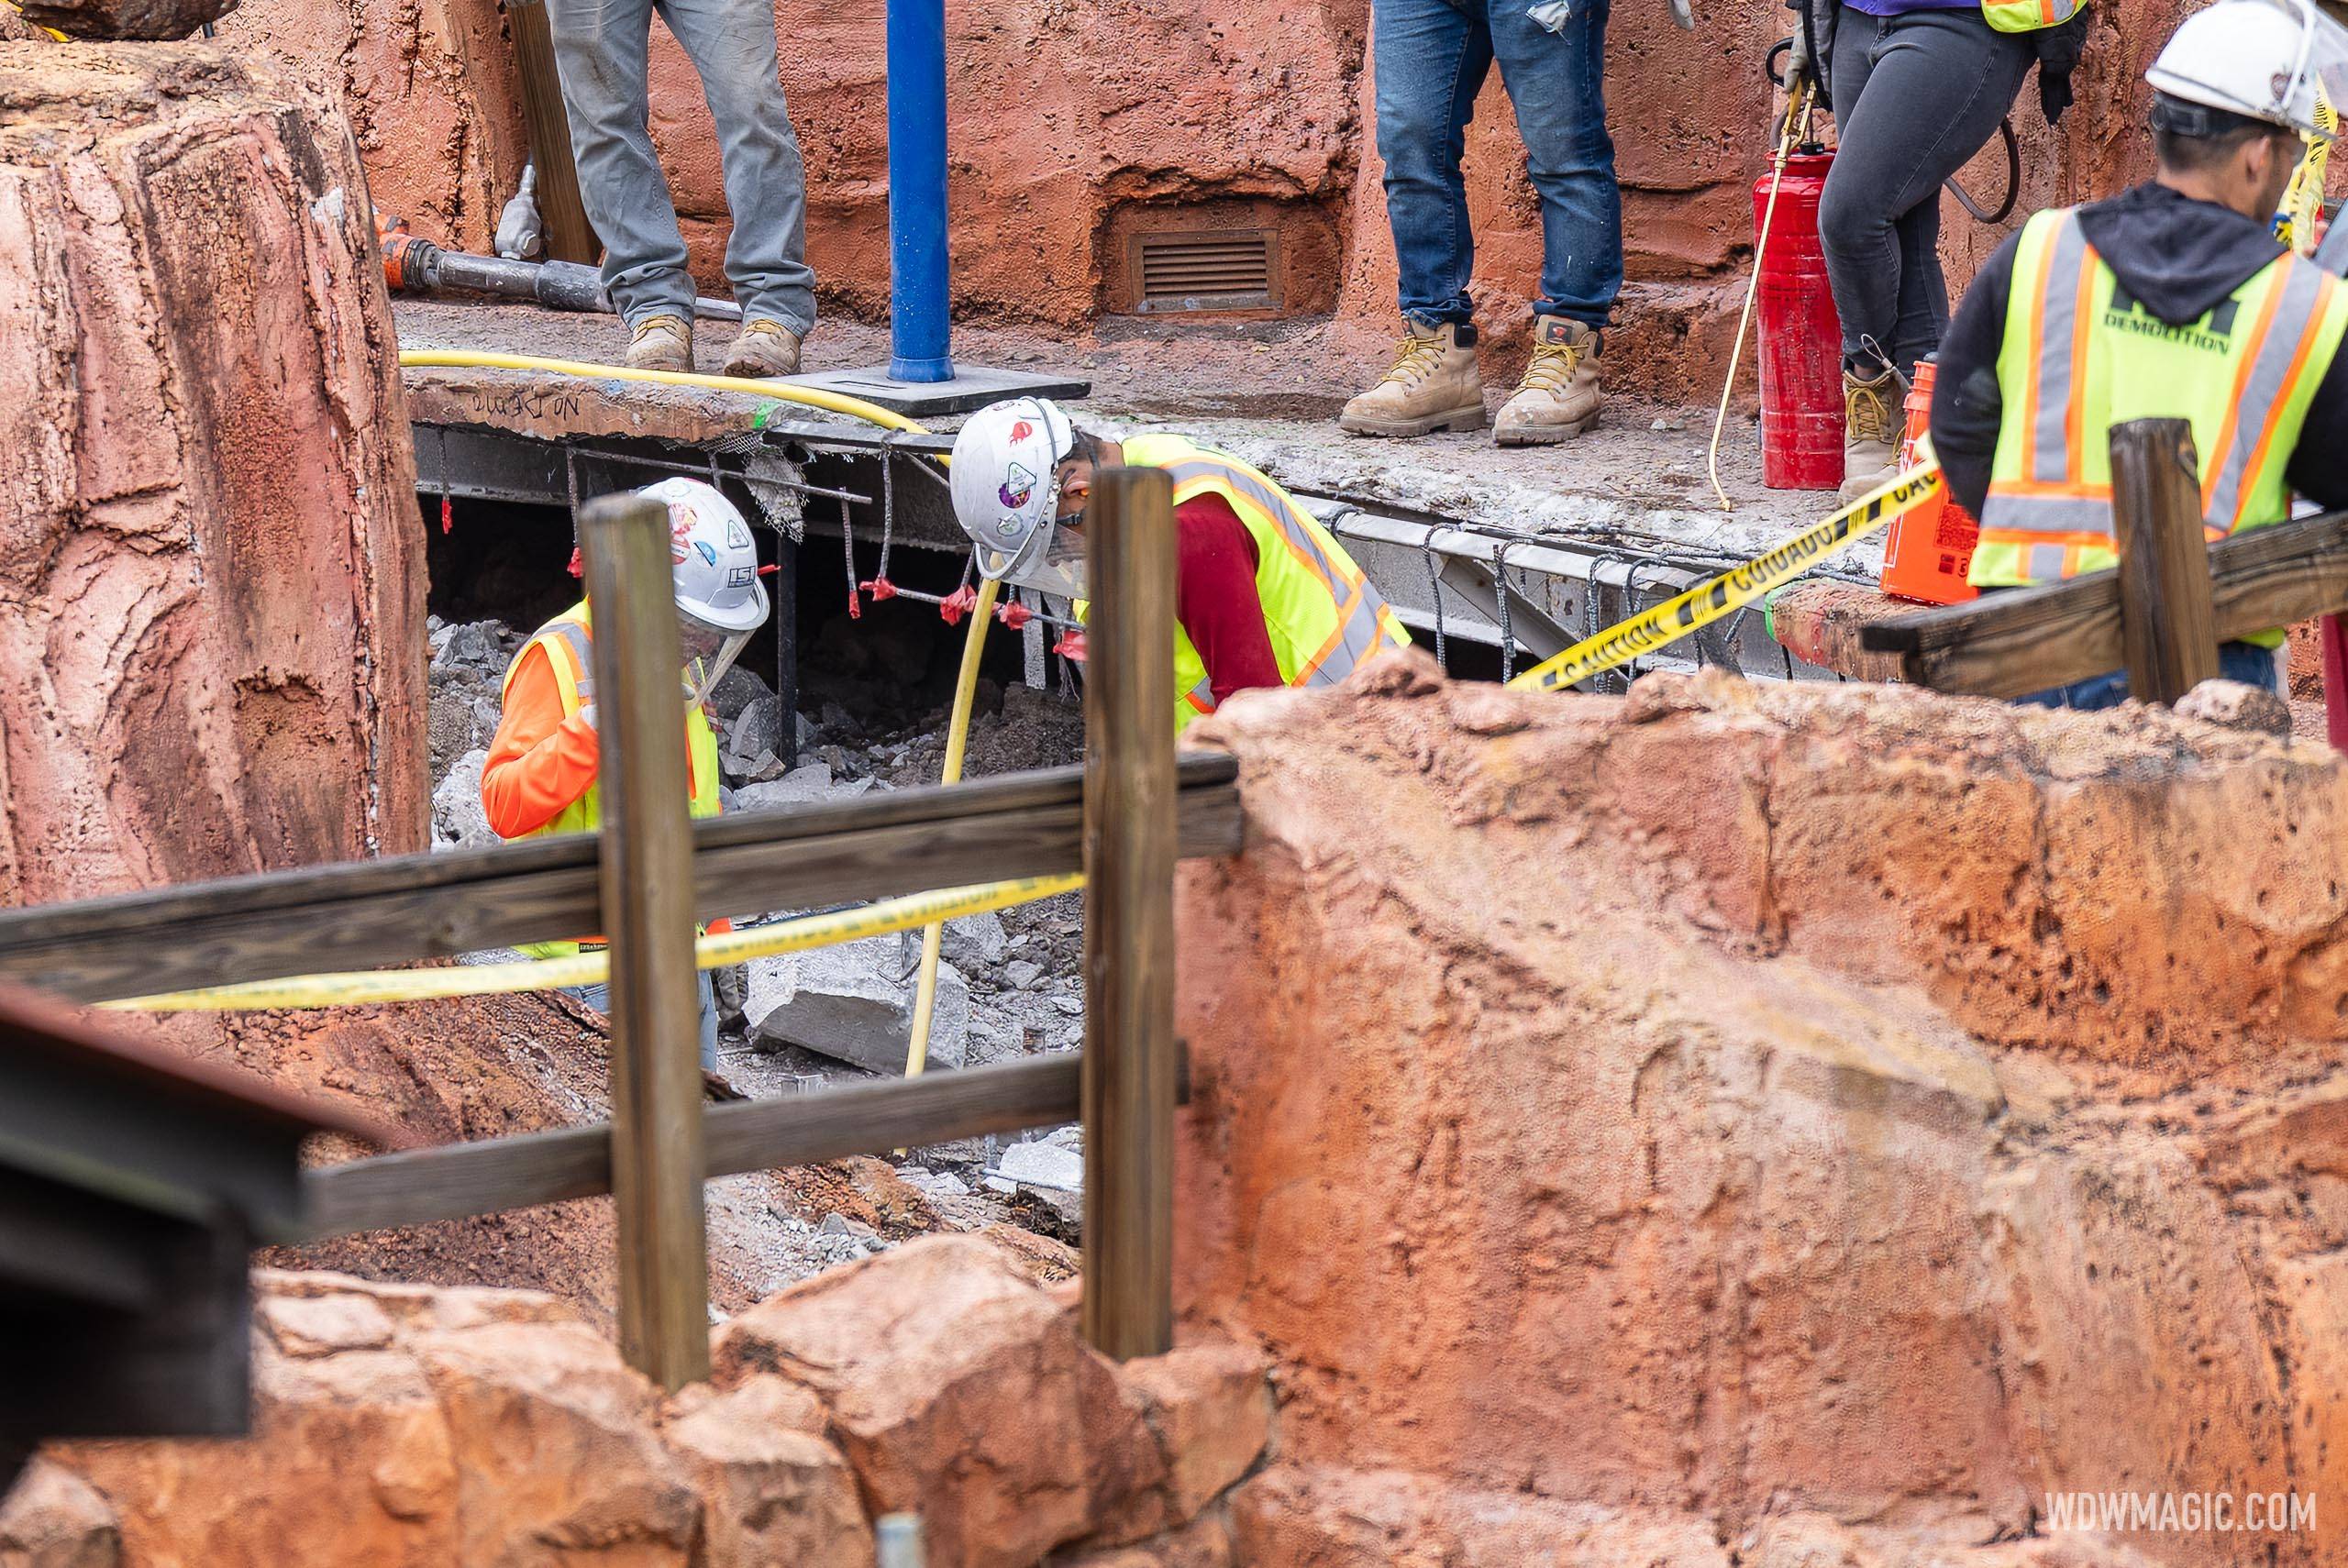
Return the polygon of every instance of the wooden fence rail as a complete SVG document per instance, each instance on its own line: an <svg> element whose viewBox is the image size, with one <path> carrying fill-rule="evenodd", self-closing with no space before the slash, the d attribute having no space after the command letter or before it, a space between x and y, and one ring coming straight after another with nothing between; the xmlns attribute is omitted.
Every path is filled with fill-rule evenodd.
<svg viewBox="0 0 2348 1568"><path fill-rule="evenodd" d="M348 967L378 966L575 935L601 924L596 836L583 835L294 870L0 913L0 975L83 1002ZM731 814L693 823L694 912L702 920L761 909L814 907L1081 868L1082 768L1070 767L798 808ZM1185 857L1237 853L1243 837L1235 759L1220 753L1188 753L1176 764L1180 851Z"/></svg>
<svg viewBox="0 0 2348 1568"><path fill-rule="evenodd" d="M2020 696L2128 668L2132 659L2184 657L2128 642L2122 603L2122 573L2116 569L1873 622L1858 630L1863 650L1897 656L1901 680L1944 691L1998 697ZM2175 429L2143 432L2134 457L2122 457L2124 425L2114 429L2115 463L2133 463L2147 478L2115 503L2128 510L2119 535L2132 556L2136 540L2155 540L2181 526L2209 573L2209 613L2203 619L2190 591L2184 600L2196 613L2177 617L2164 608L2140 618L2140 628L2175 641L2187 638L2216 644L2348 609L2348 513L2252 529L2202 548L2198 508L2180 514L2173 502L2198 491L2154 481L2160 467L2175 468L2181 456ZM2147 691L2163 689L2201 667L2196 662L2148 681ZM2165 582L2183 574L2188 558L2180 551L2164 568ZM2170 498L2165 525L2159 515L2162 496Z"/></svg>

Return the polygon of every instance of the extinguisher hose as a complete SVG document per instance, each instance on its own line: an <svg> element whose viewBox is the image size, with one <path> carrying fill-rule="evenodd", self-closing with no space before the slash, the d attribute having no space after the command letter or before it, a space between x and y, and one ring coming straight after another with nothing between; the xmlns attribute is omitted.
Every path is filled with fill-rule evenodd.
<svg viewBox="0 0 2348 1568"><path fill-rule="evenodd" d="M2001 204L1993 212L1984 210L1955 176L1945 182L1946 187L1969 215L1978 222L1994 226L2010 216L2018 204L2022 171L2018 139L2010 116L2001 121L1999 128L2005 149L2008 168L2008 180L2005 197Z"/></svg>
<svg viewBox="0 0 2348 1568"><path fill-rule="evenodd" d="M1774 159L1768 196L1756 242L1754 264L1710 443L1707 465L1711 482L1724 512L1733 512L1733 506L1719 477L1719 457L1725 424L1756 301L1757 291L1784 173L1797 138L1808 127L1815 93L1814 84L1805 78L1789 102L1787 115Z"/></svg>

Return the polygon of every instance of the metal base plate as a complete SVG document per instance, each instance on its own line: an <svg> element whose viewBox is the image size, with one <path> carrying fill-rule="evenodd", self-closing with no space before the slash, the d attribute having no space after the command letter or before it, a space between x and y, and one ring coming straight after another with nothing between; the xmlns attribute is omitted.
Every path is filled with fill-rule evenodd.
<svg viewBox="0 0 2348 1568"><path fill-rule="evenodd" d="M862 399L912 417L968 413L1009 397L1029 395L1065 399L1083 398L1090 392L1090 381L1064 375L1028 373L958 363L953 379L936 382L907 382L892 380L884 364L866 368L803 374L782 378L786 384L804 386Z"/></svg>

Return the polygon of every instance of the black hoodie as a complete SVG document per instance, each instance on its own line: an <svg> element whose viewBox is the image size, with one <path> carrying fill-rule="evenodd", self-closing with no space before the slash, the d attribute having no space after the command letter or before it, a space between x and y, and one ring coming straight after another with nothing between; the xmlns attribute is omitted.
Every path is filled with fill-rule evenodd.
<svg viewBox="0 0 2348 1568"><path fill-rule="evenodd" d="M2079 210L2084 237L2143 309L2172 326L2194 324L2283 253L2265 226L2232 210L2149 182ZM2017 234L2001 246L1975 280L1954 318L1940 352L1931 424L1934 447L1955 499L1977 515L1987 494L2003 406L1997 374L2019 240ZM2329 510L2348 508L2348 352L2327 369L2285 473L2291 489Z"/></svg>

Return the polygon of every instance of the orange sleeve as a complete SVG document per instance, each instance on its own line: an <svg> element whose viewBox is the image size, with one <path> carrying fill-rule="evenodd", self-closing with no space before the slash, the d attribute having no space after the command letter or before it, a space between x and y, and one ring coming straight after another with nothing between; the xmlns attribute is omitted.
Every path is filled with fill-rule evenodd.
<svg viewBox="0 0 2348 1568"><path fill-rule="evenodd" d="M502 838L515 839L544 826L580 798L595 783L599 764L599 737L587 713L565 716L559 690L546 650L535 645L526 650L505 697L500 721L482 771L482 799L490 825Z"/></svg>

